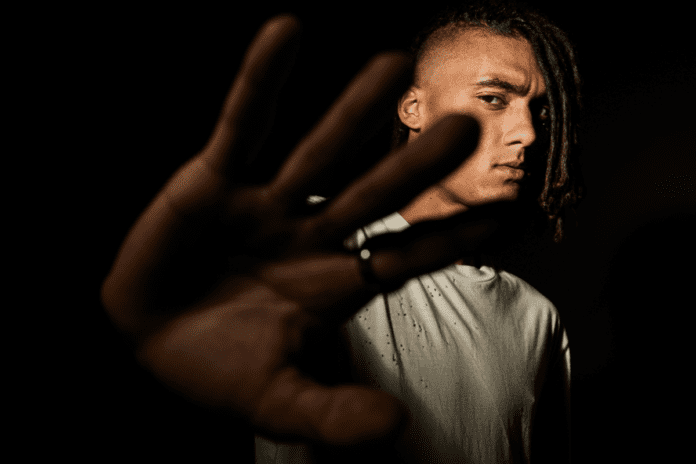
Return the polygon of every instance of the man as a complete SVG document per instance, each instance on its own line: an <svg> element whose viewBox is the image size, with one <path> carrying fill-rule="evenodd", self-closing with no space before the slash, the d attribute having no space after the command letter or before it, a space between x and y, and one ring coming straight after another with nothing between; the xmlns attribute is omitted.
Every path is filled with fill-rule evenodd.
<svg viewBox="0 0 696 464"><path fill-rule="evenodd" d="M529 440L538 438L551 449L560 441L550 433L564 423L563 385L568 352L557 314L551 304L518 279L481 267L454 265L470 289L479 285L478 296L462 294L449 308L449 316L429 320L435 299L450 299L458 287L442 288L433 272L458 260L470 264L499 224L502 210L494 204L515 198L517 176L512 171L486 172L480 163L521 161L533 137L522 135L531 117L528 109L545 92L535 71L526 67L514 77L525 90L504 114L505 125L523 115L508 150L486 155L481 149L495 133L483 108L469 116L452 116L462 109L429 104L421 107L419 91L408 92L400 105L402 120L415 135L351 185L337 185L339 194L318 211L308 213L299 206L352 149L368 138L375 122L405 90L409 62L397 54L381 55L362 71L317 127L293 152L271 181L260 185L244 183L240 160L254 156L270 123L271 109L297 47L298 26L294 19L280 17L266 24L251 46L207 146L171 178L132 228L102 288L102 300L111 318L131 342L140 362L164 383L199 403L223 410L267 439L283 442L305 442L319 460L325 455L337 462L343 449L381 453L385 458L435 462L440 458L493 463L500 458L515 462L529 457ZM378 305L421 282L433 274L432 297L414 308L403 308L401 325L374 318L382 327L416 327L415 337L393 333L388 344L405 341L399 369L387 364L355 370L356 380L380 385L328 385L316 382L327 368L320 349L360 307L369 306L346 326L356 361L381 353L356 348L373 343L362 330L372 304L390 319L392 305ZM468 206L468 193L447 179L426 196L418 194L453 172L449 179L464 175L457 168L469 164L492 187ZM368 236L377 232L375 222L389 230L407 227L399 218L415 222L396 236L384 235L369 240L371 256L364 260L341 248L346 237L363 226ZM420 386L445 392L439 411L428 394L401 394L406 384L395 382L394 372L406 379L429 364ZM524 46L504 40L495 46L511 47L503 56L513 58ZM558 131L560 119L550 98L551 131ZM535 414L553 427L529 429ZM483 335L456 340L463 332L450 332L456 322L463 331ZM462 304L483 295L492 300L478 306ZM442 429L444 416L459 424L456 430ZM429 348L419 353L415 344L423 333ZM429 220L426 206L437 204L435 216L447 219ZM435 369L449 385L436 385ZM549 171L554 173L557 160L551 153ZM473 417L458 414L467 407ZM484 348L465 344L481 341ZM547 188L541 198L552 198ZM452 325L439 325L449 317ZM433 202L443 196L451 201Z"/></svg>
<svg viewBox="0 0 696 464"><path fill-rule="evenodd" d="M494 250L484 258L481 252L441 270L412 279L395 292L380 294L346 324L345 335L351 348L354 379L392 393L410 406L414 419L397 445L401 459L410 462L543 462L563 462L569 458L569 399L570 359L568 341L555 306L521 279L498 269ZM544 168L555 169L548 141L551 129L568 124L569 115L556 113L554 121L549 102L577 99L578 88L563 88L544 54L544 41L567 44L565 36L558 30L548 35L549 21L527 11L487 5L467 5L441 13L418 39L411 52L416 57L413 84L398 102L395 142L412 143L446 113L472 114L481 124L482 133L476 151L447 178L427 189L401 210L362 229L353 238L359 246L368 237L401 230L424 221L450 217L481 205L497 202L517 202L518 208L541 195L539 182L529 182L531 177L543 178ZM298 446L278 446L257 436L257 462L309 462L311 451ZM549 207L548 173L547 186L536 208ZM553 58L572 64L572 50ZM562 163L575 155L568 144ZM559 148L560 137L551 143L551 150ZM542 60L535 55L535 46L542 50ZM572 185L564 185L565 190L574 193ZM338 456L323 458L334 463ZM525 28L514 34L526 19Z"/></svg>

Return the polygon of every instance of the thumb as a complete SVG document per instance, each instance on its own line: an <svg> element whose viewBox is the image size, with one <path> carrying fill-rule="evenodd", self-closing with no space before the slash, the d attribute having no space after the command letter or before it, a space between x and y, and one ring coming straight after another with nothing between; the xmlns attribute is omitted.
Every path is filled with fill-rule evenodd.
<svg viewBox="0 0 696 464"><path fill-rule="evenodd" d="M288 442L303 441L321 445L344 447L394 441L403 431L410 416L406 405L387 393L358 385L348 385L332 387L323 386L303 376L294 368L288 368L276 377L262 397L254 419L254 425L259 434L276 441Z"/></svg>

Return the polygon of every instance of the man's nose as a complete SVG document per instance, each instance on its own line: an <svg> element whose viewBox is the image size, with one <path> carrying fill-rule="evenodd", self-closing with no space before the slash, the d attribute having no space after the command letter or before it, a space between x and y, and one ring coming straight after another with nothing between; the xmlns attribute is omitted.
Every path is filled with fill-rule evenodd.
<svg viewBox="0 0 696 464"><path fill-rule="evenodd" d="M512 114L507 137L506 144L520 144L524 147L529 147L536 141L537 135L532 114L529 108L520 109Z"/></svg>

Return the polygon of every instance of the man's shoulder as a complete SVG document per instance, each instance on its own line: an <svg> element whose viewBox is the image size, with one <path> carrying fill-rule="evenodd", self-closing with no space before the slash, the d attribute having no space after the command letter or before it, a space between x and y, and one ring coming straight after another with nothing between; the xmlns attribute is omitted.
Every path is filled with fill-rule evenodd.
<svg viewBox="0 0 696 464"><path fill-rule="evenodd" d="M558 310L554 303L531 284L522 278L508 271L499 271L501 285L507 288L505 290L514 297L517 302L516 307L525 312L524 317L532 320L542 318L547 319L552 323L557 323L560 319L560 315Z"/></svg>

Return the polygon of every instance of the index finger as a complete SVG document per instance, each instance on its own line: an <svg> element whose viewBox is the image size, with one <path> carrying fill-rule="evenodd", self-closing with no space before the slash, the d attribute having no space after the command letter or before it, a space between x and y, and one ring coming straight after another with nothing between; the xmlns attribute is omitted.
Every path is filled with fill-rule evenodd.
<svg viewBox="0 0 696 464"><path fill-rule="evenodd" d="M278 94L286 80L299 47L299 39L301 28L299 21L293 15L281 15L268 20L257 34L247 52L240 70L226 98L217 123L209 140L201 155L212 168L228 175L238 173L246 161L252 158L259 149L266 138L272 124L274 108Z"/></svg>
<svg viewBox="0 0 696 464"><path fill-rule="evenodd" d="M340 243L350 234L359 228L396 211L410 203L417 195L443 178L464 162L474 151L478 144L480 128L475 118L460 114L450 114L441 119L421 137L393 152L329 203L325 211L308 223L307 227L328 244L334 242Z"/></svg>

